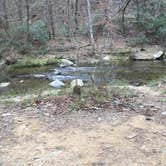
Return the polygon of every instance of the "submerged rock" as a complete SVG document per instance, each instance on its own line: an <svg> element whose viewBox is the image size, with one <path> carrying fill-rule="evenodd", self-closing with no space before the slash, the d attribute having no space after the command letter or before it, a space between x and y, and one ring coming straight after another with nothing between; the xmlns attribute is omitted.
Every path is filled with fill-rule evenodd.
<svg viewBox="0 0 166 166"><path fill-rule="evenodd" d="M73 80L70 84L71 88L75 88L73 87L78 86L80 87L84 86L84 84L82 80L80 79L77 79Z"/></svg>
<svg viewBox="0 0 166 166"><path fill-rule="evenodd" d="M60 87L65 86L65 84L61 81L57 79L56 80L48 84L51 86L55 88L62 88Z"/></svg>
<svg viewBox="0 0 166 166"><path fill-rule="evenodd" d="M72 80L78 78L75 76L71 76L73 75L69 76L71 75L53 75L51 74L46 77L50 80L58 80L56 79L63 81L67 81Z"/></svg>
<svg viewBox="0 0 166 166"><path fill-rule="evenodd" d="M32 75L36 78L44 78L46 76L43 74L34 74Z"/></svg>
<svg viewBox="0 0 166 166"><path fill-rule="evenodd" d="M75 64L71 61L66 59L61 59L60 62L60 67L65 67L74 65Z"/></svg>
<svg viewBox="0 0 166 166"><path fill-rule="evenodd" d="M57 70L59 69L54 69L54 75L57 75L61 74L61 71Z"/></svg>
<svg viewBox="0 0 166 166"><path fill-rule="evenodd" d="M0 83L0 88L4 88L9 86L10 84L10 82L3 82L5 83Z"/></svg>

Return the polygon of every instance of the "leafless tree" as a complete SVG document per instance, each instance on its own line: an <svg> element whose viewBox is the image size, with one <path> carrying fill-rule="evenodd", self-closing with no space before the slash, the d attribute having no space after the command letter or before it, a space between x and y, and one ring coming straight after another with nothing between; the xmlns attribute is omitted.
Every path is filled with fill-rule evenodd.
<svg viewBox="0 0 166 166"><path fill-rule="evenodd" d="M30 22L29 24L30 19L30 15L29 6L29 0L26 0L26 8L27 22L26 20L27 28L27 41L31 40L30 39Z"/></svg>
<svg viewBox="0 0 166 166"><path fill-rule="evenodd" d="M23 22L23 0L18 0L17 3L18 10L17 8L18 12L19 20L22 24Z"/></svg>
<svg viewBox="0 0 166 166"><path fill-rule="evenodd" d="M91 5L89 0L87 0L87 5L88 19L89 31L90 39L90 43L92 47L93 51L95 48L95 44L93 32L93 25L91 11Z"/></svg>
<svg viewBox="0 0 166 166"><path fill-rule="evenodd" d="M53 11L53 4L52 0L46 0L46 2L48 10L49 18L51 29L51 35L53 39L55 36L54 24Z"/></svg>
<svg viewBox="0 0 166 166"><path fill-rule="evenodd" d="M8 14L7 4L7 0L3 0L3 4L4 16L5 24L5 28L8 29L9 27Z"/></svg>

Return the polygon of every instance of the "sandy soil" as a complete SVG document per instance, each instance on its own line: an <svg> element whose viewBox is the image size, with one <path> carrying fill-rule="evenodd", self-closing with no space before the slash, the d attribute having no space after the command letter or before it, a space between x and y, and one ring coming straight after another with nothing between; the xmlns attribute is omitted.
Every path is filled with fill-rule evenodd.
<svg viewBox="0 0 166 166"><path fill-rule="evenodd" d="M5 166L21 166L25 165L42 166L57 166L61 165L68 166L80 165L93 166L160 166L166 166L166 116L162 115L161 112L166 111L166 103L161 102L164 96L160 94L144 87L137 88L129 87L138 92L139 97L136 99L137 107L137 112L129 111L117 112L116 110L108 109L100 110L92 112L86 111L71 112L61 115L50 116L47 114L43 114L42 109L35 111L30 108L15 107L0 105L0 165ZM151 120L146 120L145 107L151 107Z"/></svg>

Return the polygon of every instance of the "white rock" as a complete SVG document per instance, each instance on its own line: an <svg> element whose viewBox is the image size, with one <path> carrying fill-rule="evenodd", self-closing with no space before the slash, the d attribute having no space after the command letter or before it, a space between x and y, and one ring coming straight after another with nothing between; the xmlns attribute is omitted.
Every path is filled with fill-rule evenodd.
<svg viewBox="0 0 166 166"><path fill-rule="evenodd" d="M6 113L1 115L2 117L11 116L11 114L10 113Z"/></svg>
<svg viewBox="0 0 166 166"><path fill-rule="evenodd" d="M54 69L54 74L57 75L61 73L58 69Z"/></svg>
<svg viewBox="0 0 166 166"><path fill-rule="evenodd" d="M166 111L164 112L160 113L165 116L166 116Z"/></svg>
<svg viewBox="0 0 166 166"><path fill-rule="evenodd" d="M77 80L73 80L70 84L72 89L73 88L76 86L76 85L81 87L85 85L84 84L82 80L80 79L75 79Z"/></svg>
<svg viewBox="0 0 166 166"><path fill-rule="evenodd" d="M157 53L153 55L153 59L157 59L161 57L164 53L163 51L161 51L157 52Z"/></svg>
<svg viewBox="0 0 166 166"><path fill-rule="evenodd" d="M24 83L24 80L20 80L19 83Z"/></svg>
<svg viewBox="0 0 166 166"><path fill-rule="evenodd" d="M136 137L138 135L135 133L130 134L132 135L127 136L127 139L132 139Z"/></svg>
<svg viewBox="0 0 166 166"><path fill-rule="evenodd" d="M0 68L4 66L5 65L5 61L0 61Z"/></svg>
<svg viewBox="0 0 166 166"><path fill-rule="evenodd" d="M74 65L75 64L71 61L66 59L61 59L60 62L60 67L65 67Z"/></svg>
<svg viewBox="0 0 166 166"><path fill-rule="evenodd" d="M49 83L49 85L55 88L59 88L63 86L65 86L65 84L61 81L57 79L53 81L54 82Z"/></svg>
<svg viewBox="0 0 166 166"><path fill-rule="evenodd" d="M103 60L106 61L110 61L110 55L109 57L108 55L104 57Z"/></svg>
<svg viewBox="0 0 166 166"><path fill-rule="evenodd" d="M4 88L10 85L10 82L3 82L5 83L0 83L0 88Z"/></svg>
<svg viewBox="0 0 166 166"><path fill-rule="evenodd" d="M100 121L102 120L99 116L97 120Z"/></svg>
<svg viewBox="0 0 166 166"><path fill-rule="evenodd" d="M44 78L46 76L43 74L33 74L34 77L39 78Z"/></svg>

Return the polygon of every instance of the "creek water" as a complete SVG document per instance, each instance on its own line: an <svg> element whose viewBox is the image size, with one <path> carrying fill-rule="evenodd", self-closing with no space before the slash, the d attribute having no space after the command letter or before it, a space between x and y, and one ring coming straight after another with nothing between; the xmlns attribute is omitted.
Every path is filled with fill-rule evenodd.
<svg viewBox="0 0 166 166"><path fill-rule="evenodd" d="M144 84L148 83L149 81L156 80L166 75L166 61L128 61L126 62L121 62L109 64L101 63L95 64L83 63L78 65L78 67L69 67L61 68L54 66L37 67L31 68L26 68L16 69L9 72L5 72L0 75L0 82L9 82L11 83L8 87L4 88L0 88L0 95L7 95L12 94L14 95L26 93L34 91L41 91L45 89L49 88L49 82L54 81L52 80L58 79L68 83L72 80L77 78L81 79L85 82L100 84L110 83L115 80L122 80L127 82L133 84L137 83Z"/></svg>

